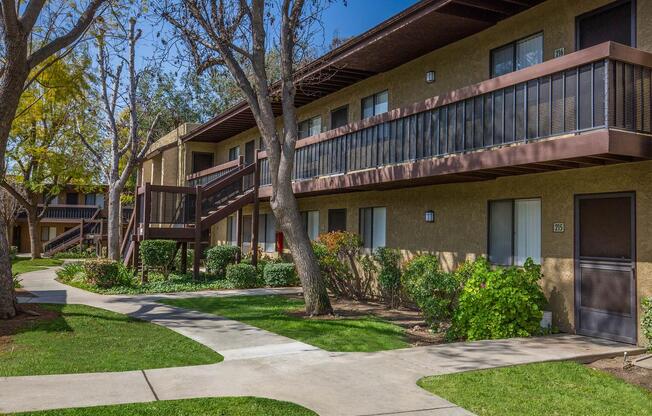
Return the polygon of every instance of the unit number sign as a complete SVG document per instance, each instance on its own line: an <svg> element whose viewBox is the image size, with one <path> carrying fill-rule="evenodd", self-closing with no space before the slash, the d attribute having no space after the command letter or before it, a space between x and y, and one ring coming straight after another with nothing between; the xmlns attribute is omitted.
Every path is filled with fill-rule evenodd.
<svg viewBox="0 0 652 416"><path fill-rule="evenodd" d="M563 233L565 230L565 224L560 222L561 223L554 223L553 226L553 232L556 233Z"/></svg>

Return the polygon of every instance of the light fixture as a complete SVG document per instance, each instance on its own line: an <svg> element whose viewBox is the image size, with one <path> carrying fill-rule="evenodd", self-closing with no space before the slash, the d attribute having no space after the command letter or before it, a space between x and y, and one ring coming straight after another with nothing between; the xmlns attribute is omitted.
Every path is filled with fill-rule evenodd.
<svg viewBox="0 0 652 416"><path fill-rule="evenodd" d="M425 76L425 80L427 83L431 83L435 82L436 78L436 74L435 71L431 70L429 71L427 71Z"/></svg>
<svg viewBox="0 0 652 416"><path fill-rule="evenodd" d="M435 215L434 211L430 210L426 210L424 216L425 222L429 223L433 223L435 219Z"/></svg>

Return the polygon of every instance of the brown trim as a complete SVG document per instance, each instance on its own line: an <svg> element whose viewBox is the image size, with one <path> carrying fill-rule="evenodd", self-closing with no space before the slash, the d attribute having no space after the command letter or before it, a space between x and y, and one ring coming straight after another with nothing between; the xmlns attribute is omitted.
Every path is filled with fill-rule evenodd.
<svg viewBox="0 0 652 416"><path fill-rule="evenodd" d="M572 161L577 158L583 160L590 157L617 154L631 157L631 160L652 159L652 137L623 131L601 129L577 135L569 135L523 144L516 144L492 150L484 150L435 158L359 171L346 174L293 182L294 193L300 195L323 194L358 190L377 189L381 187L399 187L489 179L493 177L518 174L535 173L526 169L528 164L543 164L555 161ZM271 195L271 185L260 189L260 197L268 199ZM608 160L597 160L594 165L608 164ZM551 166L551 170L563 169L563 166ZM485 178L476 175L480 174L489 173Z"/></svg>
<svg viewBox="0 0 652 416"><path fill-rule="evenodd" d="M238 166L240 160L236 159L219 165L217 165L207 169L190 174L186 175L186 180L190 180L205 176L214 173L233 167Z"/></svg>
<svg viewBox="0 0 652 416"><path fill-rule="evenodd" d="M612 59L649 67L652 67L652 53L646 52L613 42L607 42L554 59L475 84L468 86L403 107L395 109L383 114L351 123L345 126L297 141L296 149L312 144L328 140L393 120L436 108L518 84L604 59ZM258 158L266 158L266 153L262 150Z"/></svg>

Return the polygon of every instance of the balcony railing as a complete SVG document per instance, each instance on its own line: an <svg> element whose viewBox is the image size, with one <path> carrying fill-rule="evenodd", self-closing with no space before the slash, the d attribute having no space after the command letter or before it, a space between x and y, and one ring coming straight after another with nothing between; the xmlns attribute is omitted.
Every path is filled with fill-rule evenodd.
<svg viewBox="0 0 652 416"><path fill-rule="evenodd" d="M70 220L77 221L81 219L89 219L93 218L101 207L94 205L78 205L56 204L50 204L45 209L46 211L43 217L43 220ZM18 214L17 219L26 218L26 214L24 211ZM39 206L39 210L44 207Z"/></svg>
<svg viewBox="0 0 652 416"><path fill-rule="evenodd" d="M652 55L626 46L608 42L575 53L430 99L407 108L399 109L331 131L299 141L297 145L293 178L298 181L324 176L335 175L407 162L505 146L608 127L643 133L652 133L651 113L652 83L651 77ZM261 166L261 185L270 185L269 163L264 152L259 154Z"/></svg>
<svg viewBox="0 0 652 416"><path fill-rule="evenodd" d="M195 173L193 174L187 175L186 180L189 186L204 185L217 179L237 169L243 164L244 157L240 156L239 158Z"/></svg>

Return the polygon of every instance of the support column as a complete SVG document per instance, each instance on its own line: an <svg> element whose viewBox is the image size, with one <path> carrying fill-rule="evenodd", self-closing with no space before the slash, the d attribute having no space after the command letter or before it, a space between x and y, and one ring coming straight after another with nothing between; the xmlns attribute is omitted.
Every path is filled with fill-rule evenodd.
<svg viewBox="0 0 652 416"><path fill-rule="evenodd" d="M180 265L182 275L187 273L187 267L188 243L186 242L182 242L181 245L181 260Z"/></svg>
<svg viewBox="0 0 652 416"><path fill-rule="evenodd" d="M193 273L193 279L197 280L199 278L200 270L201 246L201 235L202 229L201 225L202 205L202 186L196 186L196 190L195 192L196 196L195 205L195 229L194 250Z"/></svg>
<svg viewBox="0 0 652 416"><path fill-rule="evenodd" d="M259 201L258 194L260 178L260 169L259 171L260 164L258 158L258 150L256 150L254 160L253 194L254 202L253 201L252 225L251 250L252 254L252 265L257 266L258 258L258 239L259 217Z"/></svg>
<svg viewBox="0 0 652 416"><path fill-rule="evenodd" d="M150 183L146 182L144 186L143 205L143 211L144 215L143 226L142 240L147 240L149 237L149 227L151 212L151 198ZM143 265L142 269L141 278L142 283L147 283L148 279L146 267Z"/></svg>
<svg viewBox="0 0 652 416"><path fill-rule="evenodd" d="M243 224L243 216L242 209L239 209L236 213L236 244L239 250L236 255L236 262L240 262L242 259L242 250L243 238L242 234Z"/></svg>

